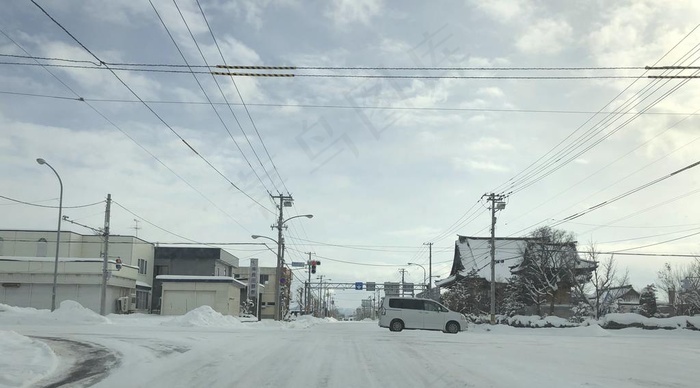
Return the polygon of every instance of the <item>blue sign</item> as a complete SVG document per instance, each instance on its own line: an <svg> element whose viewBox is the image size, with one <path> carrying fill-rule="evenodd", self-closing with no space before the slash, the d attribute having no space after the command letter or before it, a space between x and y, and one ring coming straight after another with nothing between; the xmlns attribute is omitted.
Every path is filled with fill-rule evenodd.
<svg viewBox="0 0 700 388"><path fill-rule="evenodd" d="M363 282L355 282L355 289L358 290L363 290Z"/></svg>

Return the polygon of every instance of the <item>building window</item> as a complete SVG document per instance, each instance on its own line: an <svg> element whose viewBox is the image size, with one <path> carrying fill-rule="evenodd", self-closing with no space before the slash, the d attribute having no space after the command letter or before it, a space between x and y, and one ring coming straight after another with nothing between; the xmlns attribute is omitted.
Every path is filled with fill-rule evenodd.
<svg viewBox="0 0 700 388"><path fill-rule="evenodd" d="M149 293L148 291L136 290L136 299L135 308L138 310L148 310Z"/></svg>
<svg viewBox="0 0 700 388"><path fill-rule="evenodd" d="M260 277L260 282L261 284L265 284L270 281L269 280L270 275L265 274L261 274Z"/></svg>
<svg viewBox="0 0 700 388"><path fill-rule="evenodd" d="M37 247L36 256L39 257L45 257L47 256L48 244L46 239L44 238L40 238L37 243Z"/></svg>
<svg viewBox="0 0 700 388"><path fill-rule="evenodd" d="M144 259L138 259L138 264L139 274L146 274L147 272L147 261Z"/></svg>
<svg viewBox="0 0 700 388"><path fill-rule="evenodd" d="M158 275L168 275L169 273L169 267L164 265L156 265L154 269L156 277Z"/></svg>

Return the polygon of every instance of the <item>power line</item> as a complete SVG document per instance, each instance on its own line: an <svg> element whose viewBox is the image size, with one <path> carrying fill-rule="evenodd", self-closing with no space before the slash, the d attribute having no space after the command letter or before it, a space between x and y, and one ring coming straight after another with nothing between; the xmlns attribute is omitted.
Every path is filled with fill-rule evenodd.
<svg viewBox="0 0 700 388"><path fill-rule="evenodd" d="M608 115L572 142L572 145L563 148L555 153L556 149L561 146L577 132L590 122L604 109L609 106L641 79L640 76L611 100L597 113L587 120L560 142L520 172L492 191L497 191L506 186L501 192L514 191L517 185L523 186L525 182L535 182L542 179L571 161L598 143L595 143L559 165L556 169L552 168L547 172L541 173L546 169L558 162L564 157L569 157L570 151L575 144L580 143L574 148L583 146L585 142L592 139L594 135L590 135L597 128L612 116ZM700 25L694 28L660 58L654 65L656 65L695 31ZM661 82L657 80L643 88L643 91ZM631 96L623 106L630 104L633 99ZM622 107L617 107L614 112L623 111ZM602 127L596 134L600 133L606 127ZM623 126L619 126L615 131L619 130ZM677 63L683 59L681 58Z"/></svg>
<svg viewBox="0 0 700 388"><path fill-rule="evenodd" d="M117 80L136 98L164 125L174 134L196 155L202 160L219 175L223 178L233 187L264 209L274 214L271 210L264 206L239 187L227 177L208 160L202 155L191 145L154 110L124 81L117 75L115 71L104 62L85 46L60 23L55 19L34 0L31 0L33 4L37 7L51 20L68 35L79 45L108 70L112 73Z"/></svg>
<svg viewBox="0 0 700 388"><path fill-rule="evenodd" d="M24 201L8 197L0 195L0 198L8 200L14 202L26 205L44 208L49 208L56 209L60 208L57 206L43 205L35 203L29 202ZM104 200L88 204L73 206L62 206L63 209L68 209L83 208L97 205L101 204L105 202Z"/></svg>
<svg viewBox="0 0 700 388"><path fill-rule="evenodd" d="M268 158L282 185L289 194L289 191L284 182L263 140L252 116L233 77L231 77L231 80L242 104L258 138L259 139ZM224 56L208 20L200 4L199 0L196 0L197 5L210 33L213 40L223 62L227 64Z"/></svg>
<svg viewBox="0 0 700 388"><path fill-rule="evenodd" d="M223 214L227 216L238 225L249 233L251 232L246 227L216 204L188 181L176 172L159 158L142 145L135 139L91 104L83 98L73 89L60 78L46 67L41 67L58 82L76 96L76 100L83 102L94 112L101 117L113 127L119 131L137 146L154 159L160 164L197 193ZM28 51L8 35L5 31L0 28L0 32L9 40L21 50L28 55L29 55Z"/></svg>
<svg viewBox="0 0 700 388"><path fill-rule="evenodd" d="M474 112L520 113L553 114L609 114L614 113L620 115L633 115L637 114L648 115L683 116L696 116L700 115L697 111L692 113L682 112L656 112L652 111L638 112L589 111L575 110L559 110L523 109L477 108L443 107L426 107L416 106L410 107L388 106L350 105L320 104L267 103L249 103L245 104L250 107L283 107L306 108L333 109L342 109L355 110L359 109L374 110L396 110ZM0 94L67 100L96 102L117 103L141 103L139 100L95 98L81 97L77 98L62 96L0 90ZM147 103L155 104L210 105L209 101L163 100L143 100ZM212 100L211 104L218 105L223 105L242 106L242 103L213 101Z"/></svg>
<svg viewBox="0 0 700 388"><path fill-rule="evenodd" d="M104 61L101 66L71 65L44 63L40 65L24 62L14 62L2 61L0 65L27 66L42 66L94 70L125 71L155 73L182 74L210 74L235 77L302 78L352 78L375 79L457 79L478 80L482 79L491 80L573 80L618 79L639 79L641 76L611 75L587 75L583 76L563 75L531 76L518 75L514 76L482 75L477 76L457 75L423 75L419 74L403 75L381 74L331 74L327 73L309 74L275 73L253 73L206 71L196 71L169 69L126 67L113 66ZM659 76L649 76L646 78L662 78Z"/></svg>
<svg viewBox="0 0 700 388"><path fill-rule="evenodd" d="M264 188L266 188L260 177L235 139L228 127L210 99L203 86L195 74L192 72L192 76L217 117L243 157L244 159ZM186 58L170 31L151 0L148 0L158 18L172 42L188 68L192 70L192 68ZM214 76L213 77L225 101L226 98ZM194 41L194 38L186 22L184 23L193 39ZM236 114L232 115L240 127ZM195 39L195 44L200 52L199 47ZM203 53L202 56L204 58ZM232 109L231 112L233 114Z"/></svg>

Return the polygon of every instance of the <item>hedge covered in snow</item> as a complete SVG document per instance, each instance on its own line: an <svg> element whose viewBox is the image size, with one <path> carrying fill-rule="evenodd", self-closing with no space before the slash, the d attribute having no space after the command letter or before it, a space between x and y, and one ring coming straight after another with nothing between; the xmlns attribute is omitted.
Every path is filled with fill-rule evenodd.
<svg viewBox="0 0 700 388"><path fill-rule="evenodd" d="M543 317L518 315L511 317L497 316L498 323L521 328L562 328L584 326L598 325L605 329L641 328L653 330L656 329L683 329L696 330L700 331L700 316L680 316L665 318L648 318L638 314L630 313L611 313L606 315L598 320L588 319L580 323L572 322L566 319L554 316ZM470 316L470 320L474 323L479 324L489 324L489 316Z"/></svg>

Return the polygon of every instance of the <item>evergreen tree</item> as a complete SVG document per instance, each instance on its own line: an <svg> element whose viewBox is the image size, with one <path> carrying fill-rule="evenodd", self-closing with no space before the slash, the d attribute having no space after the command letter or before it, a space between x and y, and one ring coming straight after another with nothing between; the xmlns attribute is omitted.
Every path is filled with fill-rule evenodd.
<svg viewBox="0 0 700 388"><path fill-rule="evenodd" d="M527 297L527 290L520 276L514 275L508 279L508 282L505 289L504 301L502 305L501 313L508 316L513 316L519 313L526 305Z"/></svg>
<svg viewBox="0 0 700 388"><path fill-rule="evenodd" d="M646 317L650 317L657 313L656 295L656 287L652 284L644 288L640 296L640 304L639 313Z"/></svg>

